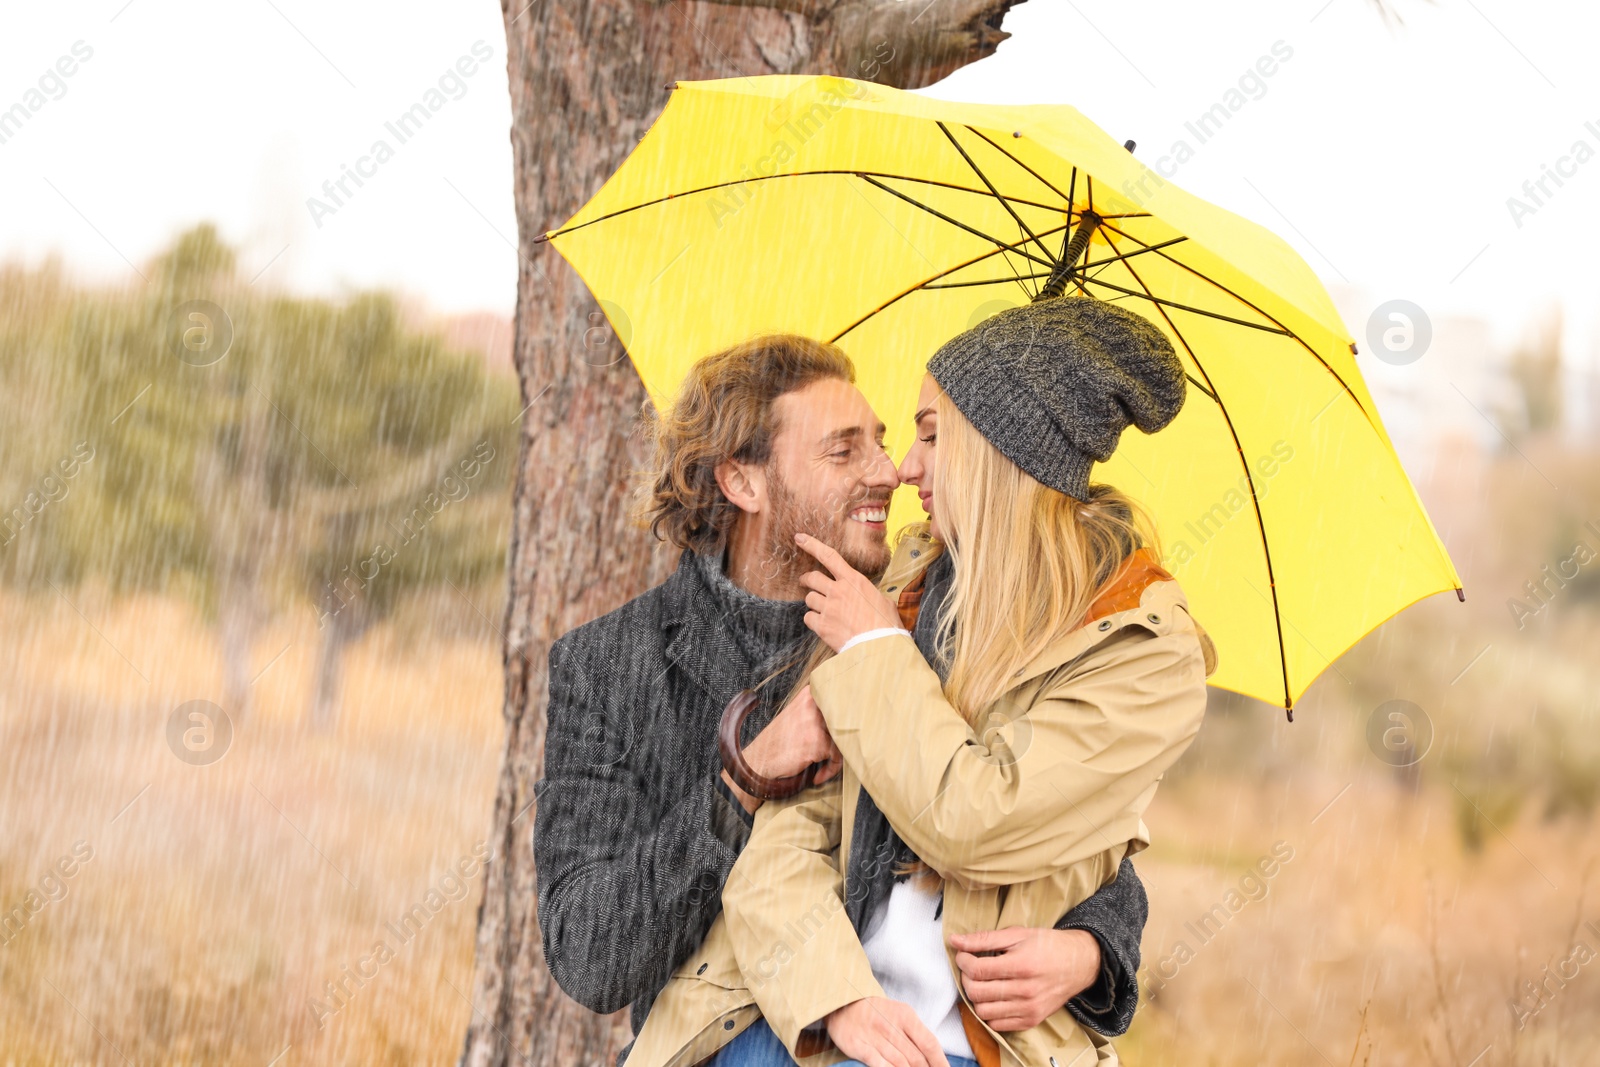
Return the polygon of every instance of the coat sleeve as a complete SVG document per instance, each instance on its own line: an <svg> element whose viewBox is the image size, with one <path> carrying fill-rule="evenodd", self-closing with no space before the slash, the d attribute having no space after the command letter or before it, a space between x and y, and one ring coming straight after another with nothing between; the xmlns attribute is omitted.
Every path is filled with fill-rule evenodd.
<svg viewBox="0 0 1600 1067"><path fill-rule="evenodd" d="M1101 947L1102 969L1095 983L1065 1004L1068 1011L1081 1023L1109 1037L1121 1036L1129 1029L1137 1006L1138 994L1137 973L1140 963L1140 941L1148 916L1148 901L1142 882L1129 859L1122 859L1117 876L1089 898L1067 912L1055 925L1056 930L1077 929L1092 933Z"/></svg>
<svg viewBox="0 0 1600 1067"><path fill-rule="evenodd" d="M811 689L837 746L902 838L938 873L969 887L1005 885L1037 878L1041 869L1058 869L1144 834L1141 814L1158 781L1196 735L1205 709L1204 664L1195 632L1177 627L1161 632L1129 623L1094 646L1093 653L1060 667L1043 684L1030 707L1015 709L1008 730L986 730L981 738L943 695L940 681L910 638L896 635L866 642L821 664L811 675Z"/></svg>
<svg viewBox="0 0 1600 1067"><path fill-rule="evenodd" d="M607 656L602 642L585 644L568 637L554 643L549 658L550 692L543 778L535 787L537 806L533 836L539 921L546 963L564 992L596 1013L611 1013L659 990L675 968L699 946L719 911L722 885L750 830L711 775L662 811L642 786L642 760L624 709L617 706L618 694L628 687L593 682L606 677L595 660Z"/></svg>
<svg viewBox="0 0 1600 1067"><path fill-rule="evenodd" d="M839 777L784 801L768 801L758 810L750 840L728 878L723 899L728 931L741 972L770 1026L793 1055L802 1031L838 1008L862 998L884 996L844 906L842 878L838 863L842 816L842 785Z"/></svg>

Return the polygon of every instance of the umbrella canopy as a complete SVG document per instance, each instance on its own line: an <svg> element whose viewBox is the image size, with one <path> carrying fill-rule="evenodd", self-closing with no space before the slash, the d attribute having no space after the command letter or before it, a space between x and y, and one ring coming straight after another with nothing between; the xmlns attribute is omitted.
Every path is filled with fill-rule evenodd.
<svg viewBox="0 0 1600 1067"><path fill-rule="evenodd" d="M1118 302L1162 328L1183 359L1191 391L1178 419L1157 435L1125 432L1118 453L1092 473L1142 501L1157 519L1166 568L1182 583L1195 615L1216 640L1221 662L1211 684L1290 707L1324 668L1371 629L1423 596L1460 587L1459 578L1397 457L1355 363L1355 346L1321 283L1297 253L1269 231L1180 190L1069 106L963 105L835 76L769 76L678 83L666 108L622 166L572 219L546 235L593 291L656 403L668 401L695 360L760 332L792 332L835 342L853 358L860 388L888 426L895 452L909 446L914 402L926 362L940 344L997 311L1035 299L1042 288ZM904 491L895 498L892 525L921 517L914 498Z"/></svg>

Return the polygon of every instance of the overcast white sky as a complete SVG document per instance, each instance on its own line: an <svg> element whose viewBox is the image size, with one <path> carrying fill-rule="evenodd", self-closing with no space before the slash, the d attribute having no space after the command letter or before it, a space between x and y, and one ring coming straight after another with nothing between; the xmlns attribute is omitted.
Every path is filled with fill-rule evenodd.
<svg viewBox="0 0 1600 1067"><path fill-rule="evenodd" d="M1600 158L1564 164L1571 176L1517 226L1505 202L1583 141L1600 155L1600 66L1592 62L1600 12L1575 0L1397 0L1405 25L1386 24L1366 0L1246 0L1211 4L1180 0L1029 0L1006 17L1013 36L996 55L925 91L955 100L1071 103L1153 163L1182 138L1196 151L1175 182L1283 234L1351 308L1410 298L1434 315L1483 314L1504 340L1554 299L1566 305L1577 362L1594 359L1600 273L1590 241L1600 233ZM0 148L0 257L35 262L53 249L88 277L118 279L194 221L212 219L244 250L243 270L273 284L319 293L382 284L421 296L440 310L512 309L517 274L501 12L488 0L367 4L321 0L95 0L73 5L8 6L0 35L0 111L19 101L78 42L93 53ZM478 42L493 53L438 114L335 214L315 225L305 203ZM1225 95L1278 42L1292 51L1221 132L1202 145L1184 126Z"/></svg>

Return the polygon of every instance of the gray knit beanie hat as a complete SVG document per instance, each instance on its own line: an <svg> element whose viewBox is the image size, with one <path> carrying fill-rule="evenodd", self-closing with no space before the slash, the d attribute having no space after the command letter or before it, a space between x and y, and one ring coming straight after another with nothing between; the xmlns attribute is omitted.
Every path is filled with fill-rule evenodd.
<svg viewBox="0 0 1600 1067"><path fill-rule="evenodd" d="M1186 375L1170 341L1150 321L1119 306L1084 296L1061 296L1003 310L942 345L926 367L959 410L1002 454L1043 484L1082 501L1088 501L1091 464L1111 458L1123 429L1131 424L1149 435L1168 425L1181 409L1186 393Z"/></svg>

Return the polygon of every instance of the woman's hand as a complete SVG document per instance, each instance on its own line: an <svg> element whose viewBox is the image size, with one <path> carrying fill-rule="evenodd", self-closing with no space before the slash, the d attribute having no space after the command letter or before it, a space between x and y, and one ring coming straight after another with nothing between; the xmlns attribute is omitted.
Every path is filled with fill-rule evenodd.
<svg viewBox="0 0 1600 1067"><path fill-rule="evenodd" d="M950 936L951 945L957 950L956 963L962 975L962 986L978 1017L999 1033L1032 1028L1092 985L1100 973L1102 961L1098 939L1086 931L1012 927L1000 930Z"/></svg>
<svg viewBox="0 0 1600 1067"><path fill-rule="evenodd" d="M867 997L855 1001L827 1015L827 1031L834 1044L848 1056L869 1067L949 1067L948 1061L936 1038L906 1003L880 997Z"/></svg>
<svg viewBox="0 0 1600 1067"><path fill-rule="evenodd" d="M809 610L804 617L805 624L836 652L851 638L874 629L902 627L898 610L892 599L879 592L872 581L854 569L838 552L818 539L805 534L796 534L796 543L818 560L831 576L821 571L811 571L801 576L800 582L810 591L804 598Z"/></svg>

